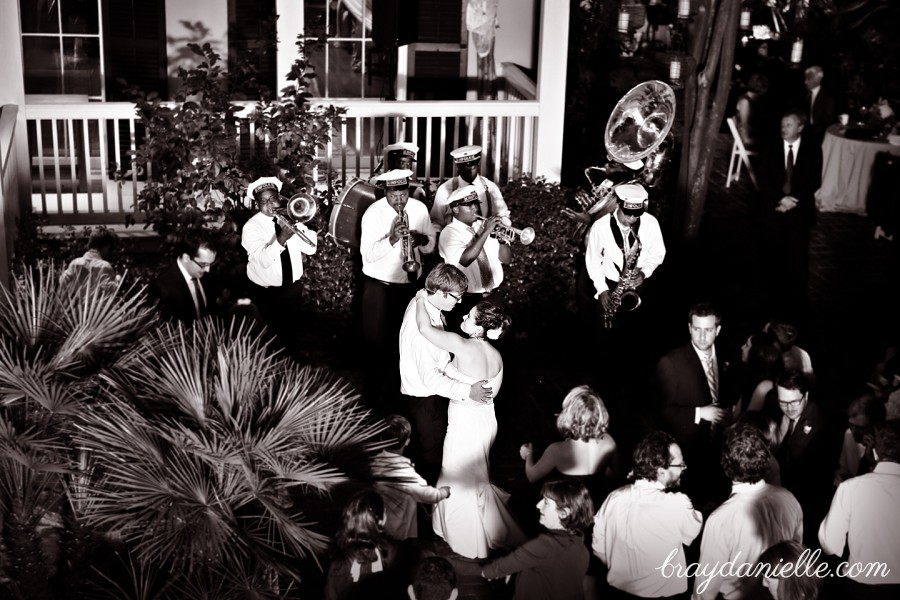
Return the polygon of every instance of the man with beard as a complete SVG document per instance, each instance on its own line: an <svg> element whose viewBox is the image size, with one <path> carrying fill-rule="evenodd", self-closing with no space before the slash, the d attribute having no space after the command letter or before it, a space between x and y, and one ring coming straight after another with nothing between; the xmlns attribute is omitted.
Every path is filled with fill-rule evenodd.
<svg viewBox="0 0 900 600"><path fill-rule="evenodd" d="M685 494L671 491L677 487L686 465L679 446L668 433L657 431L649 434L638 444L633 455L635 483L620 488L609 495L595 517L592 547L594 553L609 569L607 580L617 598L667 598L685 594L688 589L684 546L691 544L701 531L702 517Z"/></svg>

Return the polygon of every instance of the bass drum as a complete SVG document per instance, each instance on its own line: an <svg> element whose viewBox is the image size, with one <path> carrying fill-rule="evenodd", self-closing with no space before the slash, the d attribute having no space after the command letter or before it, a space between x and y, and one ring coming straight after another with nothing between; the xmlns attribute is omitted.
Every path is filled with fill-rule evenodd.
<svg viewBox="0 0 900 600"><path fill-rule="evenodd" d="M364 213L368 207L376 201L376 187L364 180L354 177L349 180L332 209L329 222L329 234L341 245L359 251L361 235L361 223Z"/></svg>

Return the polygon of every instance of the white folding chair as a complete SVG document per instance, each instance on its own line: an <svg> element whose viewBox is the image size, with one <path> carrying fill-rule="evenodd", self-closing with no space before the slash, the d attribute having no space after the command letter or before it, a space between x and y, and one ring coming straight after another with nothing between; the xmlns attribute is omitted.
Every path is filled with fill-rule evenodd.
<svg viewBox="0 0 900 600"><path fill-rule="evenodd" d="M757 180L750 161L750 156L754 156L758 153L752 150L748 150L744 144L733 117L728 117L726 120L730 131L734 140L726 180L726 188L730 187L732 181L738 181L740 174L742 162L746 167L749 175L754 187L758 189Z"/></svg>

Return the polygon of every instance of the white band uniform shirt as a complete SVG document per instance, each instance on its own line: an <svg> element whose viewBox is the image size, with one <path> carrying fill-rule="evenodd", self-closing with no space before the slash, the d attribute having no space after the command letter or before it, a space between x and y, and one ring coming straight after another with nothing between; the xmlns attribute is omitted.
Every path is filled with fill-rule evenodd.
<svg viewBox="0 0 900 600"><path fill-rule="evenodd" d="M503 282L503 271L499 256L500 241L492 237L488 237L483 246L483 251L487 256L493 281L490 289L486 289L482 282L481 272L477 259L472 261L468 266L464 266L459 263L461 256L477 234L481 232L485 221L476 221L472 227L477 233L472 233L467 225L453 217L451 223L442 231L438 244L439 252L444 261L458 267L465 273L468 279L467 293L485 293L497 288Z"/></svg>
<svg viewBox="0 0 900 600"><path fill-rule="evenodd" d="M273 218L259 212L247 221L242 230L242 245L248 253L247 275L251 282L263 287L277 287L282 285L281 251L286 248L277 242ZM308 244L297 234L287 240L286 246L290 256L292 271L292 283L300 279L303 273L303 254L313 255L317 250L317 234L301 223L295 223L295 227L306 235L314 244Z"/></svg>
<svg viewBox="0 0 900 600"><path fill-rule="evenodd" d="M437 395L453 400L466 401L469 397L471 385L451 378L444 371L450 362L450 354L431 343L419 332L415 315L417 299L413 298L406 308L399 336L400 356L399 365L401 385L401 392L407 396L426 397ZM444 324L441 311L426 300L425 305L432 325L443 328Z"/></svg>
<svg viewBox="0 0 900 600"><path fill-rule="evenodd" d="M407 272L403 270L401 257L403 243L402 239L392 246L389 239L392 224L399 214L391 207L386 198L382 198L371 205L365 212L362 220L360 250L363 261L363 273L372 278L388 283L404 284L409 283ZM413 248L413 258L419 262L420 266L417 274L421 276L421 253L430 253L435 247L435 236L427 207L420 201L410 198L404 209L408 217L409 229L427 235L429 240L427 245Z"/></svg>
<svg viewBox="0 0 900 600"><path fill-rule="evenodd" d="M472 184L476 189L478 195L481 212L481 216L485 217L494 216L502 217L505 225L511 225L509 209L497 185L479 174L471 184L458 175L447 180L439 186L435 194L434 204L431 209L431 218L436 230L440 231L452 221L452 212L449 206L449 199L454 191Z"/></svg>
<svg viewBox="0 0 900 600"><path fill-rule="evenodd" d="M694 509L690 500L685 494L665 490L660 482L637 479L633 485L624 486L612 492L605 500L594 518L593 552L609 569L607 579L609 584L617 589L636 596L652 598L673 596L685 592L688 586L688 577L677 577L658 568L665 564L672 565L672 573L684 572L687 565L684 546L689 545L701 531L703 520L700 511ZM668 558L674 550L675 556Z"/></svg>
<svg viewBox="0 0 900 600"><path fill-rule="evenodd" d="M197 317L201 317L205 314L207 303L204 290L198 278L195 278L190 275L181 263L181 261L176 261L180 272L185 279L193 301Z"/></svg>
<svg viewBox="0 0 900 600"><path fill-rule="evenodd" d="M624 264L624 257L612 234L610 221L615 220L613 226L617 226L622 231L624 240L628 240L628 230L622 228L614 213L605 214L591 226L588 236L585 260L587 271L595 286L596 291L595 298L599 298L600 294L609 289L606 280L619 281L619 272ZM665 258L666 250L658 220L652 215L645 212L640 218L639 236L642 247L637 262L637 267L648 279Z"/></svg>

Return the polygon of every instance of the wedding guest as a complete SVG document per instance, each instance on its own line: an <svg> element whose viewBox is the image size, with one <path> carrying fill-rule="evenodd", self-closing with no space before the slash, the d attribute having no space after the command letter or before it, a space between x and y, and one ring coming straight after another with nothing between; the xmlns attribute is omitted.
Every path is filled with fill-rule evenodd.
<svg viewBox="0 0 900 600"><path fill-rule="evenodd" d="M848 427L844 434L842 447L834 482L835 486L852 477L870 472L876 463L874 456L874 430L886 421L886 409L884 401L871 394L866 394L855 399L848 408Z"/></svg>
<svg viewBox="0 0 900 600"><path fill-rule="evenodd" d="M210 237L203 231L192 231L185 234L179 244L179 254L174 263L163 269L149 285L147 290L150 300L156 302L163 318L180 321L189 324L210 314L216 306L217 294L210 283L208 274L216 259L216 249Z"/></svg>
<svg viewBox="0 0 900 600"><path fill-rule="evenodd" d="M687 467L679 446L668 433L657 431L648 434L638 444L633 455L635 483L617 489L608 496L594 518L592 548L594 553L608 568L607 580L610 586L610 598L672 598L684 595L688 588L688 579L684 572L688 565L684 547L690 545L700 533L703 521L702 516L686 495L677 491L681 476ZM659 568L666 563L672 567L672 573L665 572Z"/></svg>
<svg viewBox="0 0 900 600"><path fill-rule="evenodd" d="M609 415L601 398L589 386L583 385L571 389L563 400L562 409L557 419L557 429L563 440L549 445L542 454L539 460L535 461L532 442L526 442L520 449L520 455L525 462L526 476L530 482L539 481L551 475L554 471L562 475L579 479L589 487L587 479L597 475L613 478L617 445L609 433Z"/></svg>
<svg viewBox="0 0 900 600"><path fill-rule="evenodd" d="M481 575L491 580L516 574L514 600L584 600L583 579L588 567L589 555L584 543L583 530L591 524L593 505L587 490L581 483L571 481L545 482L542 491L543 496L537 507L540 512L540 523L547 531L528 541L507 555L484 566Z"/></svg>
<svg viewBox="0 0 900 600"><path fill-rule="evenodd" d="M325 590L325 600L337 600L385 597L399 597L403 585L398 586L394 571L399 562L399 545L385 534L384 527L386 520L385 506L382 497L372 489L358 491L343 508L341 525L333 541L331 562L328 569Z"/></svg>
<svg viewBox="0 0 900 600"><path fill-rule="evenodd" d="M121 278L110 263L113 254L118 241L118 236L113 232L107 229L97 229L91 233L85 254L70 261L60 278L60 286L75 285L82 285L89 282L105 291L114 291Z"/></svg>
<svg viewBox="0 0 900 600"><path fill-rule="evenodd" d="M763 584L774 600L818 600L824 580L815 574L819 566L816 556L810 549L795 541L787 540L773 545L764 551L759 560L759 564L769 567L764 575Z"/></svg>
<svg viewBox="0 0 900 600"><path fill-rule="evenodd" d="M748 411L763 411L766 406L766 398L774 390L776 378L784 371L784 362L782 350L773 333L763 331L750 336L742 348L742 361L744 365L744 372L741 399L735 408L739 408L738 414Z"/></svg>
<svg viewBox="0 0 900 600"><path fill-rule="evenodd" d="M774 335L783 355L784 369L801 371L814 383L814 372L810 356L808 352L796 344L798 333L797 328L792 324L782 319L774 318L768 321L764 328L764 332L770 332Z"/></svg>
<svg viewBox="0 0 900 600"><path fill-rule="evenodd" d="M378 479L376 487L383 497L385 502L387 521L383 530L393 539L402 540L418 537L417 514L418 503L435 504L449 497L451 492L448 486L438 488L431 486L418 474L409 458L402 455L409 443L411 435L411 426L408 420L400 415L390 415L384 419L386 429L382 441L392 444L380 452L373 460L371 469L374 477Z"/></svg>
<svg viewBox="0 0 900 600"><path fill-rule="evenodd" d="M843 556L845 548L849 551L847 563L861 567L842 578L843 587L841 599L894 600L900 596L900 520L897 516L900 503L900 420L888 421L876 430L874 456L878 463L870 473L852 478L840 484L825 518L818 529L818 540L824 552L836 556ZM873 565L882 565L886 568L868 569Z"/></svg>
<svg viewBox="0 0 900 600"><path fill-rule="evenodd" d="M732 482L732 495L710 515L702 535L699 564L710 576L695 578L693 600L752 598L758 591L762 581L757 575L740 569L730 570L716 569L714 565L720 565L725 561L754 563L766 548L785 539L800 542L803 530L803 512L797 499L786 489L765 483L764 477L768 469L770 453L761 434L753 428L744 426L727 431L722 453L722 467Z"/></svg>
<svg viewBox="0 0 900 600"><path fill-rule="evenodd" d="M747 145L754 145L760 141L760 136L767 135L772 128L774 118L768 102L769 79L764 74L754 73L748 79L746 92L738 98L736 106L735 121L742 139Z"/></svg>
<svg viewBox="0 0 900 600"><path fill-rule="evenodd" d="M458 597L457 578L452 564L445 558L438 556L432 556L422 560L415 570L412 582L407 589L409 600L454 600Z"/></svg>

